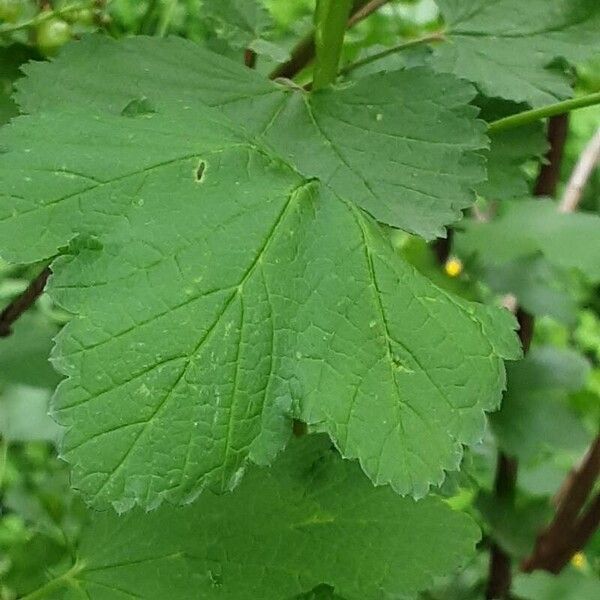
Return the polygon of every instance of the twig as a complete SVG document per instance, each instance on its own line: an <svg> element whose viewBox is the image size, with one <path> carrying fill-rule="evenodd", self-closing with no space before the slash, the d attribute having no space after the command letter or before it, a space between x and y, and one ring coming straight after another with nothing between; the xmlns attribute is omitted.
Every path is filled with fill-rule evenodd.
<svg viewBox="0 0 600 600"><path fill-rule="evenodd" d="M486 599L493 599L506 598L511 586L511 558L498 543L493 542L490 549L490 561L488 585L486 591ZM501 452L498 454L496 475L494 487L495 496L499 503L510 504L514 502L518 469L518 461Z"/></svg>
<svg viewBox="0 0 600 600"><path fill-rule="evenodd" d="M521 564L521 571L531 572L540 568L556 574L567 564L572 555L583 547L597 528L600 517L600 502L597 496L582 517L580 514L600 474L600 436L598 436L588 451L580 467L570 474L561 492L561 499L552 522L538 535L533 552Z"/></svg>
<svg viewBox="0 0 600 600"><path fill-rule="evenodd" d="M600 160L600 128L598 128L595 134L586 146L581 155L575 167L566 187L559 209L562 212L573 212L577 207L580 201L584 189L595 168L598 164Z"/></svg>
<svg viewBox="0 0 600 600"><path fill-rule="evenodd" d="M578 109L599 104L600 104L600 92L593 93L552 104L539 108L528 110L508 116L490 123L487 130L492 134L498 132L530 124L541 120L547 118L566 114Z"/></svg>
<svg viewBox="0 0 600 600"><path fill-rule="evenodd" d="M339 70L340 75L345 75L356 69L386 57L390 55L398 53L410 48L426 43L441 41L445 39L444 34L440 32L436 32L424 36L408 40L397 45L366 57L349 64Z"/></svg>
<svg viewBox="0 0 600 600"><path fill-rule="evenodd" d="M90 2L82 1L65 6L61 8L53 9L51 5L45 3L42 11L32 18L25 21L21 21L14 24L8 24L0 25L0 35L12 33L24 29L36 27L44 22L55 18L59 18L82 9L88 8Z"/></svg>
<svg viewBox="0 0 600 600"><path fill-rule="evenodd" d="M284 78L291 79L295 76L311 62L315 55L315 45L314 32L310 32L301 40L291 52L290 59L276 68L270 75L270 79ZM359 5L353 12L348 21L348 28L350 28L366 18L390 0L375 0Z"/></svg>
<svg viewBox="0 0 600 600"><path fill-rule="evenodd" d="M366 18L391 0L372 0L357 9L350 17L348 23L348 28L352 27Z"/></svg>
<svg viewBox="0 0 600 600"><path fill-rule="evenodd" d="M12 334L12 326L22 314L32 306L36 300L42 293L49 277L51 273L49 267L46 267L30 284L26 290L17 298L10 303L0 314L0 337L6 337Z"/></svg>
<svg viewBox="0 0 600 600"><path fill-rule="evenodd" d="M536 184L534 191L534 195L539 196L554 196L560 177L560 171L564 149L568 131L569 118L567 114L564 115L556 116L549 119L547 135L549 143L549 149L545 158L546 162L542 166Z"/></svg>

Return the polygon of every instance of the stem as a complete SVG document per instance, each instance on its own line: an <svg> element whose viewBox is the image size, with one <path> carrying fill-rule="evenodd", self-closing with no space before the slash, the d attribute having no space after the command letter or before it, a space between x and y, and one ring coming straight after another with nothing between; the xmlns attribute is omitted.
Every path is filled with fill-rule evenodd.
<svg viewBox="0 0 600 600"><path fill-rule="evenodd" d="M486 599L491 600L504 599L509 597L512 577L511 570L511 558L498 543L493 542L491 547L488 585L486 591ZM518 461L500 452L498 456L494 491L499 504L510 505L514 503L518 468Z"/></svg>
<svg viewBox="0 0 600 600"><path fill-rule="evenodd" d="M8 454L9 443L7 438L3 436L0 440L0 495L2 492L6 470Z"/></svg>
<svg viewBox="0 0 600 600"><path fill-rule="evenodd" d="M0 26L0 35L10 33L24 29L33 28L44 22L58 17L59 18L72 12L87 8L89 7L90 3L89 1L85 2L79 2L60 8L48 10L44 10L36 15L35 17L19 23Z"/></svg>
<svg viewBox="0 0 600 600"><path fill-rule="evenodd" d="M568 477L565 487L561 492L561 497L553 520L538 536L534 549L530 556L523 561L521 568L524 572L531 572L538 569L544 569L556 574L567 564L573 553L582 547L597 527L600 509L597 497L583 517L579 518L580 513L584 506L600 474L600 436L598 436L586 454L579 468Z"/></svg>
<svg viewBox="0 0 600 600"><path fill-rule="evenodd" d="M0 314L0 337L6 337L12 334L11 327L24 312L30 308L42 293L44 289L51 272L47 266L30 284L26 290L18 297L9 304Z"/></svg>
<svg viewBox="0 0 600 600"><path fill-rule="evenodd" d="M316 60L313 86L315 90L326 87L335 81L343 45L344 35L346 30L351 7L351 0L317 0L315 15L315 40Z"/></svg>
<svg viewBox="0 0 600 600"><path fill-rule="evenodd" d="M158 32L158 37L164 37L167 33L174 15L178 2L178 0L171 0L166 9L161 16Z"/></svg>
<svg viewBox="0 0 600 600"><path fill-rule="evenodd" d="M489 124L488 129L489 133L494 133L529 124L545 118L561 115L577 109L600 104L600 92L594 93L560 102L543 107L526 111L500 119Z"/></svg>
<svg viewBox="0 0 600 600"><path fill-rule="evenodd" d="M534 196L554 196L560 179L560 174L563 155L569 127L569 114L563 114L549 119L547 130L547 138L549 142L549 149L545 156L545 163L542 163L538 177L535 185L534 192Z"/></svg>
<svg viewBox="0 0 600 600"><path fill-rule="evenodd" d="M353 13L348 22L348 28L352 27L366 18L371 14L376 11L384 5L388 3L391 0L370 0L370 1L361 6Z"/></svg>
<svg viewBox="0 0 600 600"><path fill-rule="evenodd" d="M430 43L438 41L442 41L445 39L443 33L439 32L435 32L421 37L406 41L377 53L371 55L347 65L340 70L339 74L344 75L356 69L391 55L419 45L425 43Z"/></svg>
<svg viewBox="0 0 600 600"><path fill-rule="evenodd" d="M301 39L291 52L291 56L289 60L275 68L270 75L271 79L283 78L292 79L312 61L315 55L315 32L311 32ZM355 2L356 7L346 26L350 28L366 18L375 11L390 0L380 1L376 2Z"/></svg>
<svg viewBox="0 0 600 600"><path fill-rule="evenodd" d="M573 212L578 206L587 183L600 160L600 128L598 128L595 134L586 146L580 156L566 187L559 209L562 212Z"/></svg>

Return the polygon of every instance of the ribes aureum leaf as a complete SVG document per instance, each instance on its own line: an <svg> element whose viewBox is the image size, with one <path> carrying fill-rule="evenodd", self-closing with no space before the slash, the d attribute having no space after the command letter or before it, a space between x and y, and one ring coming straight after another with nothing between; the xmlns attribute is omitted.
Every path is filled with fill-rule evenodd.
<svg viewBox="0 0 600 600"><path fill-rule="evenodd" d="M505 311L460 300L434 286L396 255L384 231L360 206L380 199L409 207L422 195L403 197L405 170L367 170L372 157L356 150L358 144L397 163L404 154L429 166L419 172L428 186L453 159L454 177L472 178L473 170L452 140L479 137L470 109L459 106L470 97L463 83L422 70L378 76L367 83L375 102L367 106L366 88L357 87L305 97L304 92L274 85L235 65L184 42L141 40L120 43L90 40L49 66L34 67L20 97L27 113L4 131L0 167L5 184L0 205L1 254L11 261L31 261L62 253L53 264L52 297L76 316L59 337L54 359L59 370L69 377L58 389L55 405L56 418L68 428L62 451L73 468L73 482L95 506L155 506L165 499L187 502L207 487L220 490L235 486L247 462L269 463L288 441L294 416L329 434L346 457L357 458L374 483L390 483L398 492L422 495L460 462L463 444L480 438L484 411L496 408L504 382L503 358L518 354L512 317ZM410 84L447 92L436 100L453 106L435 114L430 130L416 122L410 95L392 105L393 86ZM406 223L433 225L437 206L433 198L406 215ZM395 127L434 139L438 119L451 134L444 142L402 139ZM354 103L354 117L365 132L357 142L343 125L345 102ZM316 113L321 133L301 135L301 124ZM91 87L90 69L100 69L115 80ZM363 169L354 186L339 174ZM41 88L47 90L40 106L27 99ZM186 77L177 69L180 64L196 66ZM391 133L379 126L384 110ZM72 101L63 102L67 86Z"/></svg>
<svg viewBox="0 0 600 600"><path fill-rule="evenodd" d="M186 600L192 596L209 600L278 600L296 598L344 598L348 600L374 600L414 598L416 593L430 585L434 577L449 574L471 557L480 532L470 517L454 511L438 499L428 498L418 502L397 496L388 488L374 488L356 465L342 460L323 437L308 436L295 441L271 469L252 469L234 492L222 497L208 492L190 506L179 508L165 506L148 514L138 508L121 518L113 512L91 513L75 552L75 565L65 583L92 600L117 597L141 597L147 600ZM323 595L324 583L336 589L336 595ZM316 588L319 595L304 594Z"/></svg>
<svg viewBox="0 0 600 600"><path fill-rule="evenodd" d="M564 66L558 63L565 60L573 64L587 59L600 49L598 31L600 27L600 4L595 0L471 0L436 0L445 21L447 43L435 44L432 65L441 71L453 73L475 83L484 95L491 97L499 97L536 106L552 103L570 96L572 91Z"/></svg>
<svg viewBox="0 0 600 600"><path fill-rule="evenodd" d="M279 156L290 161L306 178L318 177L337 193L357 203L381 222L430 238L443 234L444 227L461 218L460 210L471 205L474 199L470 189L485 179L484 159L478 153L487 146L484 123L476 119L477 109L468 105L474 94L472 87L450 76L436 74L424 68L371 76L341 90L325 90L310 96L288 86L272 83L253 71L177 38L162 40L140 37L116 42L108 38L91 37L62 50L61 58L49 64L32 64L25 69L32 76L20 82L17 98L24 112L78 106L119 115L130 102L146 98L159 110L170 112L192 111L199 103L217 108L247 134L260 136Z"/></svg>

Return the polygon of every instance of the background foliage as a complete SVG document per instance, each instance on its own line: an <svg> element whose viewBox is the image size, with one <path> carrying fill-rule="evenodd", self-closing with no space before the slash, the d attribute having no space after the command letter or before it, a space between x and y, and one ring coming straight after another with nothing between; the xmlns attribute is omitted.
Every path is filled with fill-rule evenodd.
<svg viewBox="0 0 600 600"><path fill-rule="evenodd" d="M415 481L402 481L398 469L382 473L363 460L363 468L378 484L391 481L396 489L424 495L430 482L437 483L424 501L398 497L388 486L374 489L355 462L341 460L324 435L296 438L272 469L253 467L233 494L221 496L206 492L184 510L167 505L148 515L138 508L121 518L113 512L93 514L70 485L70 468L57 454L63 428L47 416L48 402L61 378L48 362L54 339L71 317L45 294L17 323L11 336L0 340L0 599L23 597L55 580L46 597L85 597L74 582L81 578L90 597L168 597L191 597L190 588L208 598L366 598L477 599L487 594L490 549L498 547L514 564L513 596L525 600L586 600L600 596L600 539L598 532L559 575L517 573L519 563L531 554L538 533L554 514L557 491L594 440L600 421L600 174L597 169L587 184L577 215L558 215L556 207L579 156L600 125L599 106L572 112L556 189L545 201L534 197L538 168L549 142L542 122L498 134L484 150L477 131L436 132L433 146L451 142L460 156L472 156L470 166L448 153L449 174L438 200L446 203L445 212L408 214L380 204L365 204L352 177L369 161L357 157L335 192L356 202L378 220L405 230L385 229L397 255L416 268L423 296L432 294L429 281L457 296L460 307L484 301L491 316L507 293L536 320L528 356L508 365L507 388L501 409L490 416L482 439L452 459L461 466L442 481L414 466ZM599 12L594 2L557 0L569 18L556 23L544 0L496 2L496 11L482 18L461 9L461 2L420 0L390 3L348 31L342 57L343 82L376 76L380 70L419 66L465 78L476 85L475 104L486 121L569 97L600 91ZM111 38L178 36L242 64L250 49L257 73L266 75L289 58L297 42L311 29L314 1L267 0L263 3L186 0L44 2L0 0L0 123L5 124L19 112L12 93L25 62L60 56L52 65L25 67L33 77L20 85L18 97L28 113L70 103L78 92L85 108L100 111L113 99L65 84L78 59L74 41L94 31ZM4 305L20 295L54 252L35 251L39 235L31 228L26 260L0 263L0 299ZM320 177L330 157L324 146L316 162L285 143L298 132L318 139L319 135L301 120L278 138L273 132L268 147L307 177ZM385 152L384 129L407 125L405 116L385 120L380 131L359 138L367 150L376 146L385 164L372 177L380 184L396 160L409 161L414 153ZM431 242L467 205L451 170L451 162L478 193L476 205L454 229L450 253ZM135 118L119 132L106 114L96 136L134 135L142 117L176 102L166 94L159 108L140 98L126 107ZM46 155L53 160L80 135L67 118L44 127ZM507 498L499 497L495 479L498 452L519 459L517 486ZM434 88L442 114L449 94L402 73L397 84L417 91L410 109L418 131L421 99ZM342 432L314 407L300 415L314 430L328 432L341 447ZM112 67L102 77L107 90L119 89L118 70L129 60L116 53ZM2 143L31 138L30 128L18 124L0 130ZM425 456L438 463L452 452L433 433ZM371 59L400 43L429 36L433 42ZM348 102L356 115L362 95L336 95L336 116ZM460 349L467 323L447 315ZM463 440L475 440L481 407L477 406ZM172 113L179 144L191 124ZM240 466L237 456L218 480L234 481ZM233 256L248 251L247 235L230 242ZM95 239L77 238L75 251L93 253ZM484 180L474 150L487 153L488 175ZM151 561L154 576L146 581L135 563ZM276 185L257 167L256 189ZM199 488L177 490L177 499L196 499ZM400 448L419 449L417 429L413 440L402 438ZM313 78L308 66L294 80L301 86ZM344 514L344 526L327 525L330 514ZM443 174L423 175L431 191ZM133 495L113 505L120 509L131 508ZM191 524L210 515L200 535ZM3 248L23 245L14 232ZM363 456L350 444L342 448L346 456ZM456 84L464 105L474 96ZM356 141L349 134L339 145L343 152ZM334 547L341 548L335 561L322 560ZM241 122L258 109L254 103L245 115L235 108ZM80 483L89 474L76 458ZM400 304L389 304L389 315L401 314ZM451 43L443 44L434 39L442 30ZM109 60L113 47L107 42L103 59ZM154 143L164 151L166 136ZM147 508L159 503L148 494ZM510 43L498 38L511 31ZM476 215L494 215L484 223ZM212 542L223 535L224 547ZM402 596L393 584L402 581ZM147 553L161 547L160 556Z"/></svg>

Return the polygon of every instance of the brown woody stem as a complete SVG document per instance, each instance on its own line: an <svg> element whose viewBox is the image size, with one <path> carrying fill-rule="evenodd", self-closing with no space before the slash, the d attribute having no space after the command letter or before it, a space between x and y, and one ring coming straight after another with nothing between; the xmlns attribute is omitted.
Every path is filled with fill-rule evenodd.
<svg viewBox="0 0 600 600"><path fill-rule="evenodd" d="M26 290L18 297L9 304L0 314L0 337L6 337L12 334L12 326L24 312L28 310L42 293L44 289L51 272L47 266L30 284Z"/></svg>

